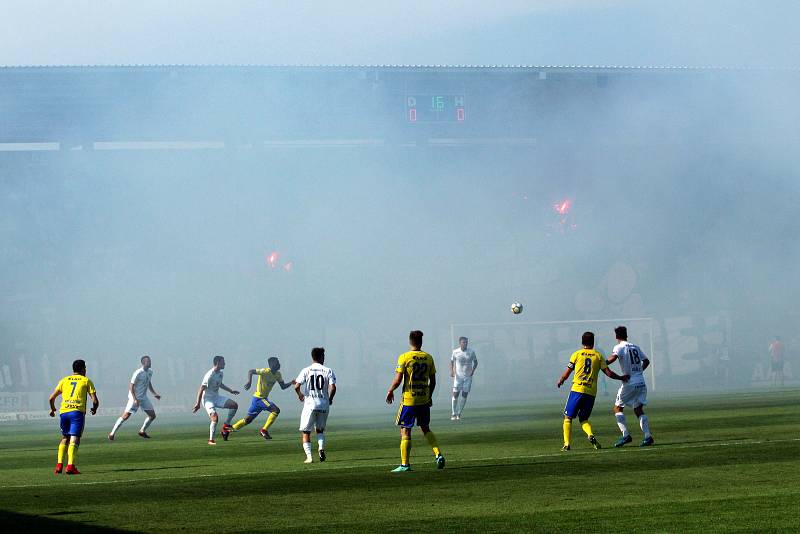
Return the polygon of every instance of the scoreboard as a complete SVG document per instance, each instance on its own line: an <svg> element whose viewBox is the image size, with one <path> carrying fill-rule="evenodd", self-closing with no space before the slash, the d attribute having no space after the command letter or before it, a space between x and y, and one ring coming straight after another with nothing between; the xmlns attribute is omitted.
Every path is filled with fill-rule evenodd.
<svg viewBox="0 0 800 534"><path fill-rule="evenodd" d="M406 119L408 123L463 123L466 119L465 95L463 91L455 93L421 93L407 94L405 98L406 104Z"/></svg>

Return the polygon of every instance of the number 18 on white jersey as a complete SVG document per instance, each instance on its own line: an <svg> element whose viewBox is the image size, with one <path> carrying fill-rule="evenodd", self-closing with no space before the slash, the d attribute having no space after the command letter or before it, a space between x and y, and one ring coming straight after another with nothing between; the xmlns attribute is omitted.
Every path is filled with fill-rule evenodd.
<svg viewBox="0 0 800 534"><path fill-rule="evenodd" d="M612 354L618 357L623 374L631 375L627 385L644 385L645 383L643 372L643 364L647 357L640 347L627 341L622 341L613 348Z"/></svg>

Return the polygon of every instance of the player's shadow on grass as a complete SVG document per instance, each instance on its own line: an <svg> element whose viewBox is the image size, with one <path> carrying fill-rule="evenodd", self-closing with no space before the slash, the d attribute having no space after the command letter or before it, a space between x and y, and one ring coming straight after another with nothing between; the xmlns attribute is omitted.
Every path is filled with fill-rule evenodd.
<svg viewBox="0 0 800 534"><path fill-rule="evenodd" d="M82 522L61 520L43 516L35 515L23 514L2 510L0 510L0 525L2 525L4 532L56 532L60 534L67 533L76 532L93 534L107 532L122 532L124 531L102 526L96 526ZM52 516L77 515L85 513L81 511L61 511L46 515Z"/></svg>
<svg viewBox="0 0 800 534"><path fill-rule="evenodd" d="M130 468L123 468L104 470L99 472L126 472L149 471L166 470L179 469L196 468L196 465L185 465L183 466L170 466L152 467Z"/></svg>

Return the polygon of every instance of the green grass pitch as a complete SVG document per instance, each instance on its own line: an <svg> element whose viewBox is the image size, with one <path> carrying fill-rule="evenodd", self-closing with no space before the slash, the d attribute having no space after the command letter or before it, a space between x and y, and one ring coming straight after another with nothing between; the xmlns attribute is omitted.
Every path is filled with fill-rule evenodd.
<svg viewBox="0 0 800 534"><path fill-rule="evenodd" d="M657 445L645 450L635 446L642 437L635 427L633 447L611 448L617 432L608 397L599 397L591 422L604 449L593 451L577 424L573 430L573 451L561 454L561 401L551 400L489 408L468 406L460 423L452 423L440 405L432 423L448 462L444 471L436 471L431 451L417 429L413 434L412 473L393 474L388 471L398 464L399 440L390 407L381 415L346 417L332 413L327 434L328 462L304 465L294 418L282 416L273 428L274 441L261 440L255 423L214 448L206 445L207 418L197 417L187 422L160 418L150 430L154 438L145 442L135 434L141 415L123 427L113 444L104 439L112 420L89 417L77 464L84 474L73 477L52 474L58 434L57 425L3 425L0 443L0 522L6 532L39 530L96 532L111 529L152 532L362 531L550 531L651 532L793 530L800 529L800 390L673 398L653 397L648 411Z"/></svg>

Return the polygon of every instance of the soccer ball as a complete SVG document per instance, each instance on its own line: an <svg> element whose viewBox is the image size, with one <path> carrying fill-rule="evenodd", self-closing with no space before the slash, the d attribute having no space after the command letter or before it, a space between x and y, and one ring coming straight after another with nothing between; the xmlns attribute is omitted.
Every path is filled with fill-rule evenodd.
<svg viewBox="0 0 800 534"><path fill-rule="evenodd" d="M523 309L523 305L522 304L518 302L514 302L511 306L510 310L511 309L512 313L516 314L520 314L521 313Z"/></svg>

